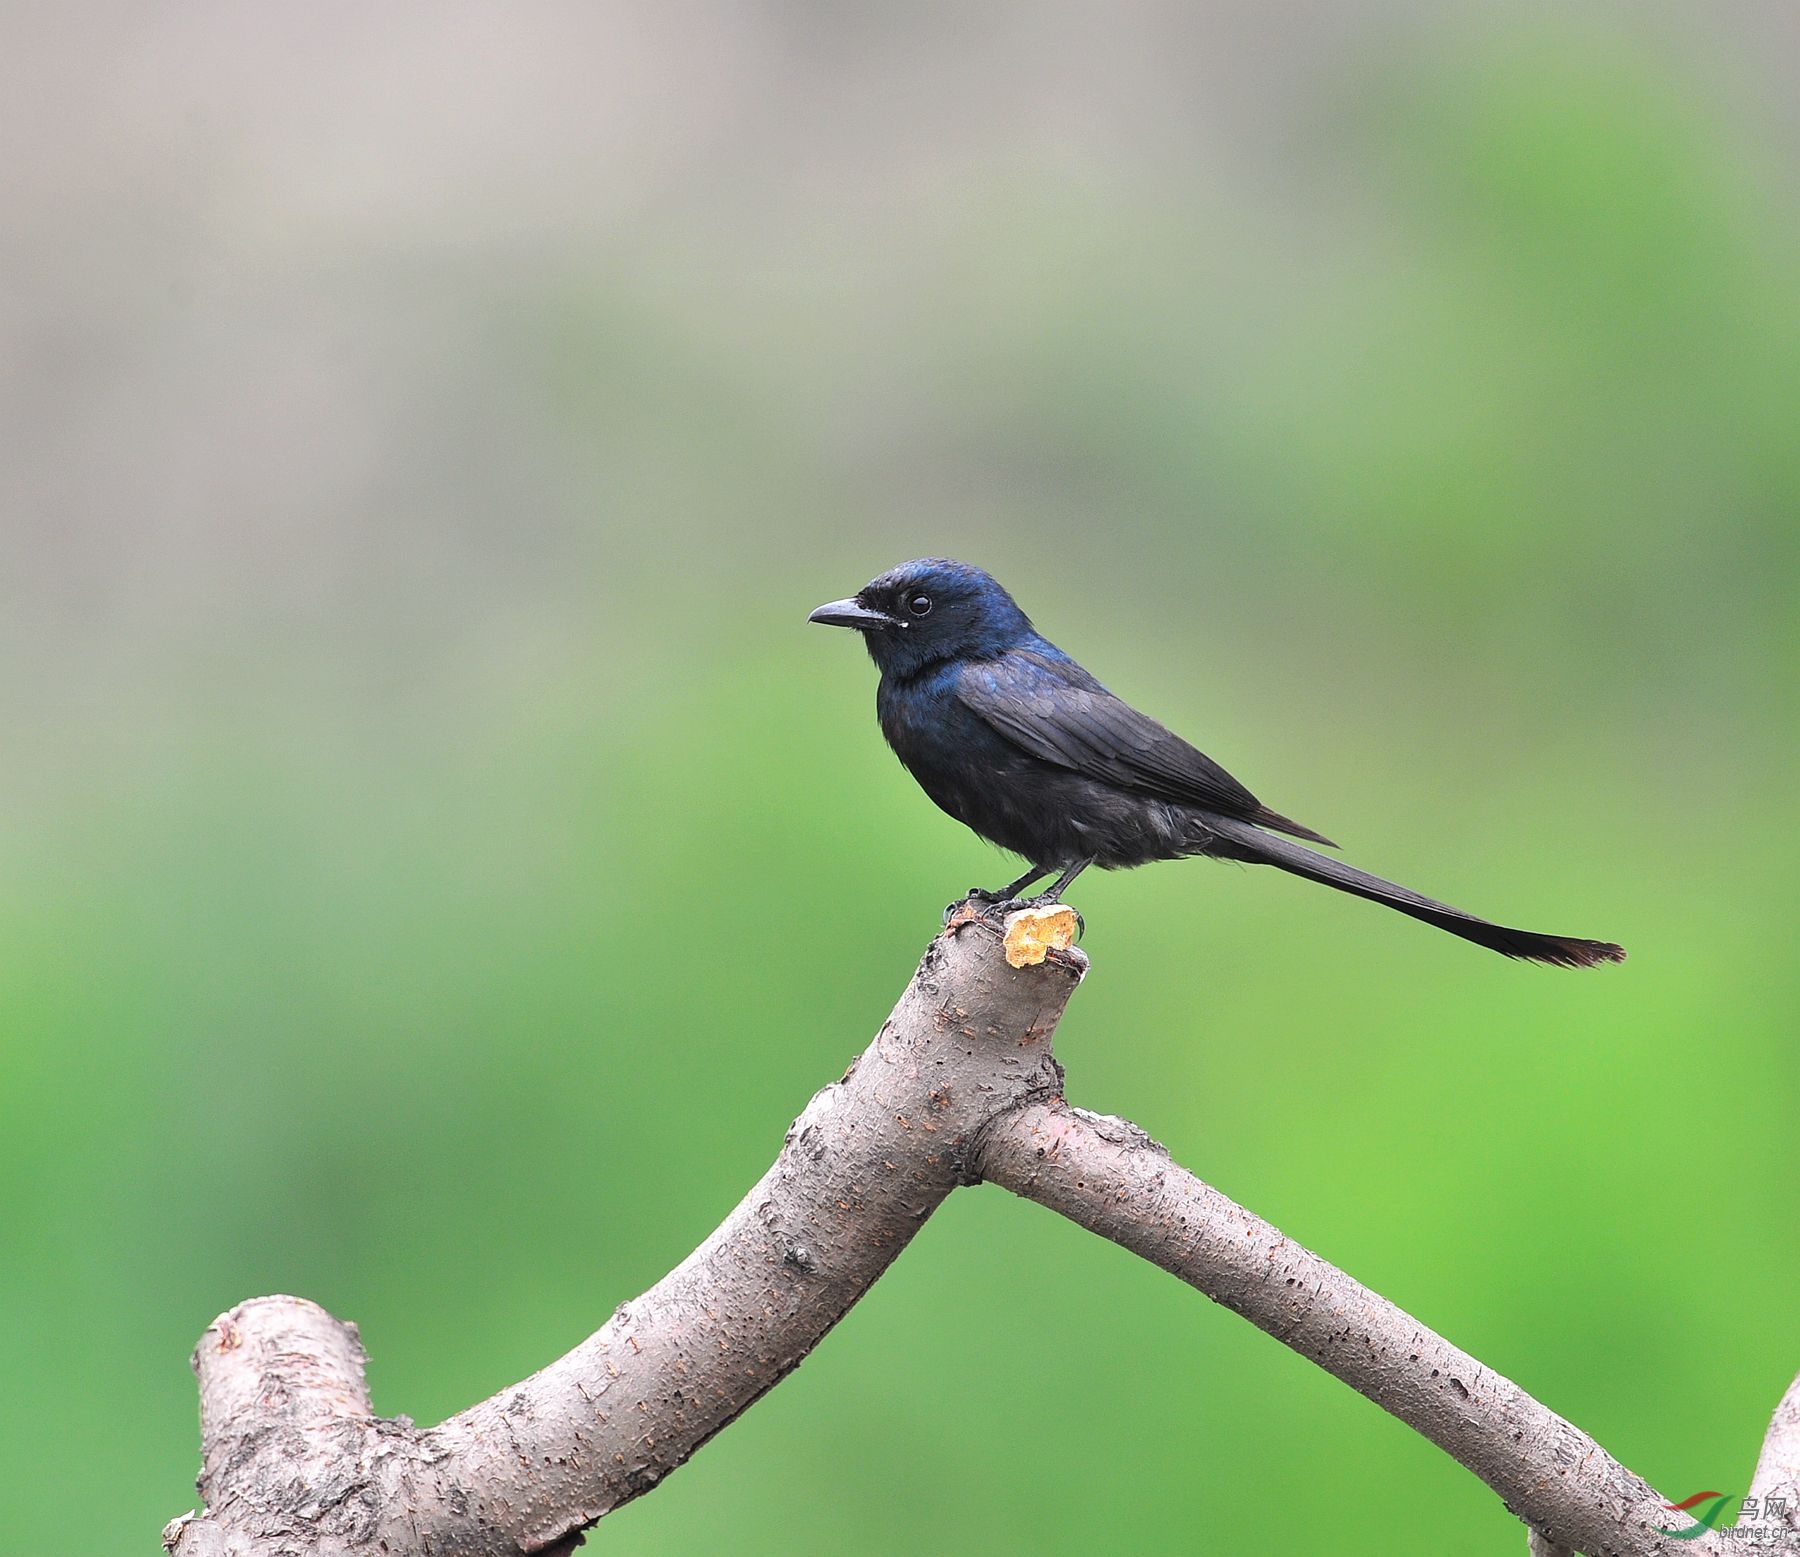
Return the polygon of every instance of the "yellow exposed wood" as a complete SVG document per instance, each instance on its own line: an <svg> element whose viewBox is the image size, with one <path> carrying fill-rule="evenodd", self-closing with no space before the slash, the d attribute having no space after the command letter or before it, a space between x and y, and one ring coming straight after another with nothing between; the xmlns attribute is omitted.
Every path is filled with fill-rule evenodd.
<svg viewBox="0 0 1800 1557"><path fill-rule="evenodd" d="M1079 922L1075 909L1060 905L1019 909L1007 917L1004 939L1004 950L1007 961L1014 969L1043 963L1049 951L1067 949L1076 939Z"/></svg>

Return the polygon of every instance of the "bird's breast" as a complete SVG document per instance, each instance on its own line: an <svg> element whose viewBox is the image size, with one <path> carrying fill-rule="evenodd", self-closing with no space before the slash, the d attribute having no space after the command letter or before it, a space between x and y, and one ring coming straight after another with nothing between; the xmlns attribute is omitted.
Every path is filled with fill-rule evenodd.
<svg viewBox="0 0 1800 1557"><path fill-rule="evenodd" d="M1004 757L1008 743L963 705L950 688L928 683L882 687L877 702L882 731L897 757L939 806L975 826L979 792Z"/></svg>
<svg viewBox="0 0 1800 1557"><path fill-rule="evenodd" d="M899 759L935 804L988 840L1030 858L1064 853L1070 824L1080 809L1063 790L1074 776L1044 764L1019 749L960 701L950 689L906 684L884 688L877 702L883 732Z"/></svg>
<svg viewBox="0 0 1800 1557"><path fill-rule="evenodd" d="M878 695L878 715L885 738L903 764L931 792L935 783L946 784L965 770L982 765L996 736L955 697L953 690L931 684L895 686L884 680Z"/></svg>

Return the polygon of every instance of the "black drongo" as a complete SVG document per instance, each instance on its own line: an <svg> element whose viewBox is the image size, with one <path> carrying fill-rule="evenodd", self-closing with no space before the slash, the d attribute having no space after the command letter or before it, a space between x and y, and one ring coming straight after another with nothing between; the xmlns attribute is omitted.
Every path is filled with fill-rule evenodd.
<svg viewBox="0 0 1800 1557"><path fill-rule="evenodd" d="M1376 902L1508 956L1572 967L1624 960L1619 945L1506 928L1443 904L1282 838L1276 832L1334 847L1329 839L1269 809L1216 762L1109 692L1069 656L1041 636L1004 588L979 568L944 558L904 563L871 581L852 598L818 607L809 620L859 630L881 674L877 702L880 724L892 749L934 802L983 837L1026 860L1031 870L984 900L1013 902L1026 886L1055 873L1052 888L1031 902L1054 902L1087 865L1116 868L1196 855L1265 864Z"/></svg>

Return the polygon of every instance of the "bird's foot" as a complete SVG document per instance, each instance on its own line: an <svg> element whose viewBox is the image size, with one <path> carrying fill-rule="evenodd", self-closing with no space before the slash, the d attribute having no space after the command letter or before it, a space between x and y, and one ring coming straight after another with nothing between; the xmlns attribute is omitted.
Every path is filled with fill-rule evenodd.
<svg viewBox="0 0 1800 1557"><path fill-rule="evenodd" d="M956 900L947 905L944 911L944 921L947 925L955 915L966 906L973 906L977 913L986 914L1001 906L1009 909L1015 905L1016 900L1009 898L1003 889L998 891L972 886L962 899Z"/></svg>
<svg viewBox="0 0 1800 1557"><path fill-rule="evenodd" d="M946 927L958 922L967 922L972 918L995 918L1001 910L1009 911L1015 905L989 895L972 894L947 904L943 912L943 922Z"/></svg>
<svg viewBox="0 0 1800 1557"><path fill-rule="evenodd" d="M1078 910L1062 903L1059 896L1047 893L1031 897L1006 897L991 891L973 888L965 898L949 904L944 911L944 924L949 925L964 909L972 909L977 916L999 920L1021 910L1051 907L1067 907L1075 915L1078 937L1085 934L1085 920Z"/></svg>
<svg viewBox="0 0 1800 1557"><path fill-rule="evenodd" d="M1024 901L1006 897L1001 894L981 889L972 889L967 895L946 905L942 919L946 927L957 921L966 922L972 918L999 919L1025 905Z"/></svg>
<svg viewBox="0 0 1800 1557"><path fill-rule="evenodd" d="M1048 892L1029 897L1008 896L1004 892L972 887L965 897L947 905L943 914L943 923L948 927L961 916L964 923L970 916L1002 920L1020 910L1065 907L1075 915L1078 939L1085 934L1085 920L1079 911L1061 901L1060 893Z"/></svg>

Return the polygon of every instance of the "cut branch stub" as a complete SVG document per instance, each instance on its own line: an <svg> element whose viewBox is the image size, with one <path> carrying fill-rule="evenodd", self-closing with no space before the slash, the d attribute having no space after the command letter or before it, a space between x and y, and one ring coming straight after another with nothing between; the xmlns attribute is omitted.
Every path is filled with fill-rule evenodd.
<svg viewBox="0 0 1800 1557"><path fill-rule="evenodd" d="M212 1515L229 1509L229 1520L186 1518L173 1522L164 1532L165 1547L189 1557L281 1549L257 1543L274 1531L317 1526L328 1513L336 1525L370 1512L365 1500L364 1453L376 1428L364 1374L365 1358L354 1326L337 1320L315 1304L292 1296L271 1296L248 1301L220 1316L205 1332L191 1357L200 1392L203 1460L198 1488Z"/></svg>

